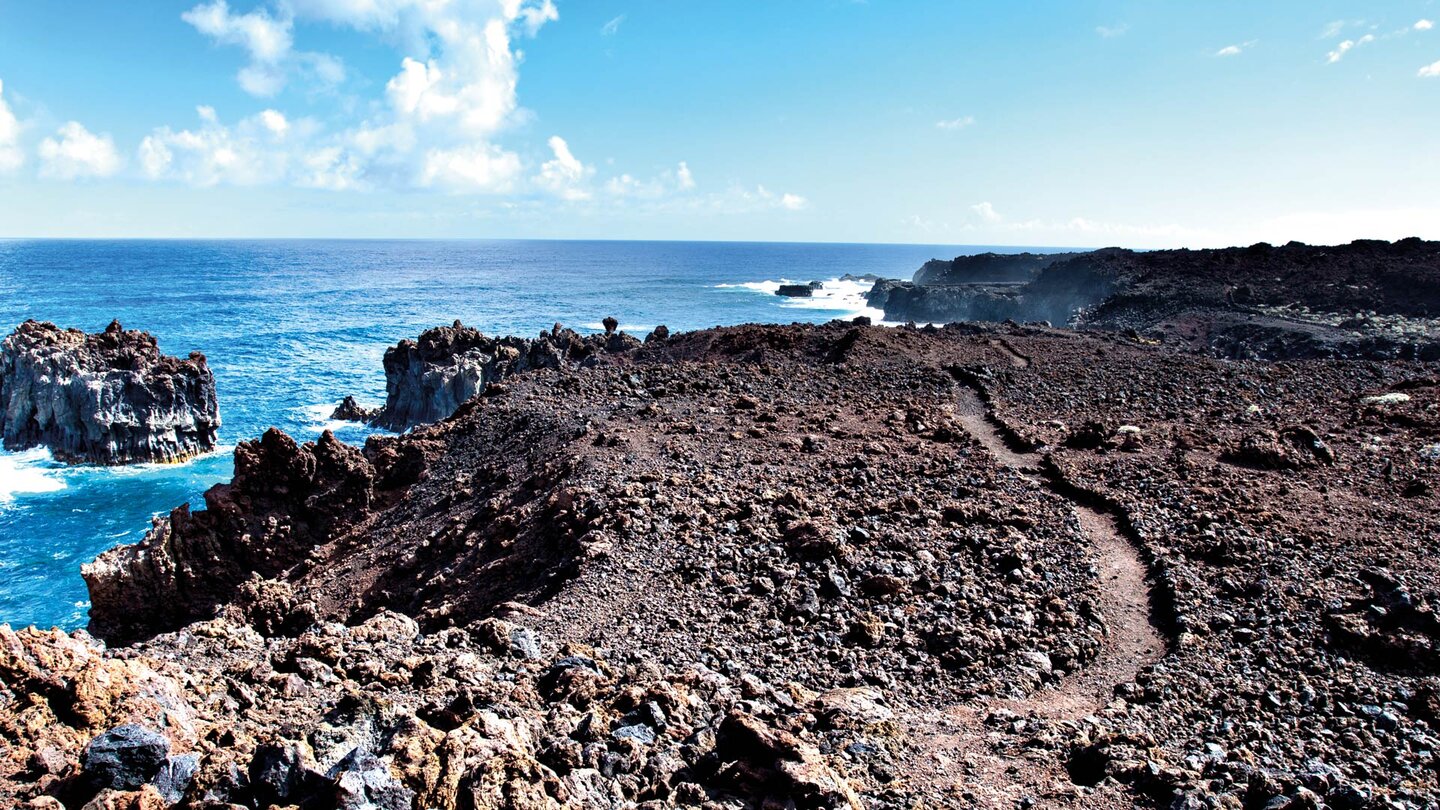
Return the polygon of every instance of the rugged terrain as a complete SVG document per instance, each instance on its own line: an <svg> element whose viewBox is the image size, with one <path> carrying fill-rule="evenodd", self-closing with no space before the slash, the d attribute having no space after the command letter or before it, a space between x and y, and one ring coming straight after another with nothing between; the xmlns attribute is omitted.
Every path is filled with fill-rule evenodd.
<svg viewBox="0 0 1440 810"><path fill-rule="evenodd" d="M7 451L44 446L63 461L112 465L145 462L176 462L213 449L220 421L213 376L202 353L194 352L185 360L160 354L155 337L140 331L126 331L115 321L102 333L93 334L28 320L0 343L0 433Z"/></svg>
<svg viewBox="0 0 1440 810"><path fill-rule="evenodd" d="M1219 250L1171 250L1139 252L1114 248L1078 254L987 254L926 263L910 282L877 281L868 297L871 305L884 310L886 321L933 323L967 320L1048 322L1084 329L1125 331L1230 358L1296 359L1301 358L1440 359L1440 243L1409 239L1397 242L1365 241L1330 247L1292 243L1278 247L1265 244Z"/></svg>
<svg viewBox="0 0 1440 810"><path fill-rule="evenodd" d="M618 323L609 319L604 334L583 336L560 325L531 339L509 336L493 337L455 321L452 326L433 328L422 333L417 340L405 340L386 350L383 360L387 385L387 402L379 412L371 415L356 407L337 409L336 418L368 422L397 431L447 418L463 403L510 374L536 369L558 369L592 363L597 354L633 349L638 341L617 331Z"/></svg>
<svg viewBox="0 0 1440 810"><path fill-rule="evenodd" d="M236 479L207 493L205 511L177 510L137 546L114 549L88 567L94 634L0 630L0 801L35 807L439 807L1033 807L1440 808L1440 570L1440 364L1397 360L1226 361L1121 334L1013 326L892 329L839 322L823 326L739 327L624 341L590 360L505 375L442 422L352 448L327 436L303 446L276 432L236 448Z"/></svg>

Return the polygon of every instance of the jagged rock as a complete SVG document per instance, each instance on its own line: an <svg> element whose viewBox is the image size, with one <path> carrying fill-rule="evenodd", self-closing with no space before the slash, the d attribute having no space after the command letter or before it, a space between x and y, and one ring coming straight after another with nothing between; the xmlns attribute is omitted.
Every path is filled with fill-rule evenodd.
<svg viewBox="0 0 1440 810"><path fill-rule="evenodd" d="M220 420L213 376L203 355L195 351L185 360L160 354L155 337L140 331L126 331L115 321L99 335L61 329L50 323L26 321L0 344L0 429L6 450L44 446L63 461L112 465L143 462L176 462L213 449Z"/></svg>
<svg viewBox="0 0 1440 810"><path fill-rule="evenodd" d="M212 615L215 607L228 602L250 575L272 578L364 514L371 500L377 469L359 450L339 442L328 430L316 442L300 445L273 428L258 441L242 442L236 449L233 482L213 487L205 493L206 510L192 513L186 504L159 521L139 544L114 548L81 568L91 596L91 632L112 642L128 641Z"/></svg>
<svg viewBox="0 0 1440 810"><path fill-rule="evenodd" d="M81 764L86 778L96 789L136 790L154 778L166 763L169 752L169 743L163 736L140 725L130 724L113 728L96 737L87 745L81 758Z"/></svg>
<svg viewBox="0 0 1440 810"><path fill-rule="evenodd" d="M513 373L536 369L558 369L581 363L602 352L616 353L634 349L640 341L615 331L619 324L610 317L605 335L582 336L558 325L532 339L513 337L490 337L457 321L451 326L426 330L416 341L404 340L386 351L384 358L387 386L387 404L373 420L376 425L398 431L448 418L463 403Z"/></svg>
<svg viewBox="0 0 1440 810"><path fill-rule="evenodd" d="M360 405L353 396L346 396L343 400L330 415L331 420L358 422L370 422L379 415L381 409L371 408L366 408Z"/></svg>
<svg viewBox="0 0 1440 810"><path fill-rule="evenodd" d="M334 784L336 810L411 810L414 792L403 785L395 778L387 765L368 750L362 747L354 750L333 767L327 774Z"/></svg>

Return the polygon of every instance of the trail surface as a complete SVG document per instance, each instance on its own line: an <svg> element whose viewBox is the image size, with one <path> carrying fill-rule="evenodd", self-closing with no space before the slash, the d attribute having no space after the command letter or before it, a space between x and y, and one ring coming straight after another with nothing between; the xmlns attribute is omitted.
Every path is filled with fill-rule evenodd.
<svg viewBox="0 0 1440 810"><path fill-rule="evenodd" d="M1070 502L1081 532L1095 549L1100 606L1107 630L1099 655L1080 671L1066 675L1059 686L1040 690L1024 698L956 706L920 715L912 722L911 737L928 756L909 777L910 785L933 793L947 805L1013 809L1025 800L1039 805L1104 808L1132 806L1129 798L1115 789L1076 787L1055 754L1015 748L999 726L986 725L986 719L1009 712L1028 720L1054 723L1075 722L1110 704L1116 685L1131 681L1145 667L1161 659L1167 643L1153 621L1145 563L1120 528L1114 515L1076 500L1060 482L1042 474L1039 454L1017 452L1008 445L981 398L970 386L960 386L956 414L958 421L994 459ZM1025 359L1007 351L1013 361Z"/></svg>

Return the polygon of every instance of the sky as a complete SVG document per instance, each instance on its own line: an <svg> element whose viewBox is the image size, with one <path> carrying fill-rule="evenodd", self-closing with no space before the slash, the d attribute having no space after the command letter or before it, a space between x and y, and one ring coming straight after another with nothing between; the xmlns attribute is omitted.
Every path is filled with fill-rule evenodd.
<svg viewBox="0 0 1440 810"><path fill-rule="evenodd" d="M331 237L664 239L1172 247L1440 235L1440 0L1208 0L992 0L183 0L0 0L0 237Z"/></svg>

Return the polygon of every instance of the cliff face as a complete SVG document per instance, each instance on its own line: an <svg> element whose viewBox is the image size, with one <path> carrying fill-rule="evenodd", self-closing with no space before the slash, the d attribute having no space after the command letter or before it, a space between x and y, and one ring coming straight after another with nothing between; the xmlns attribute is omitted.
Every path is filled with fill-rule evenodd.
<svg viewBox="0 0 1440 810"><path fill-rule="evenodd" d="M60 460L111 465L142 462L176 462L214 448L220 421L213 374L198 351L184 360L160 354L154 337L139 331L124 331L117 321L99 335L61 329L52 324L26 321L0 344L0 428L6 450L45 446Z"/></svg>
<svg viewBox="0 0 1440 810"><path fill-rule="evenodd" d="M639 341L610 327L604 335L583 336L559 326L532 339L513 337L490 337L457 321L451 326L427 330L416 340L404 340L386 351L383 359L387 383L387 402L372 423L399 432L416 425L437 422L451 415L463 403L510 374L535 369L553 369L590 363L599 353L627 351L639 345Z"/></svg>

